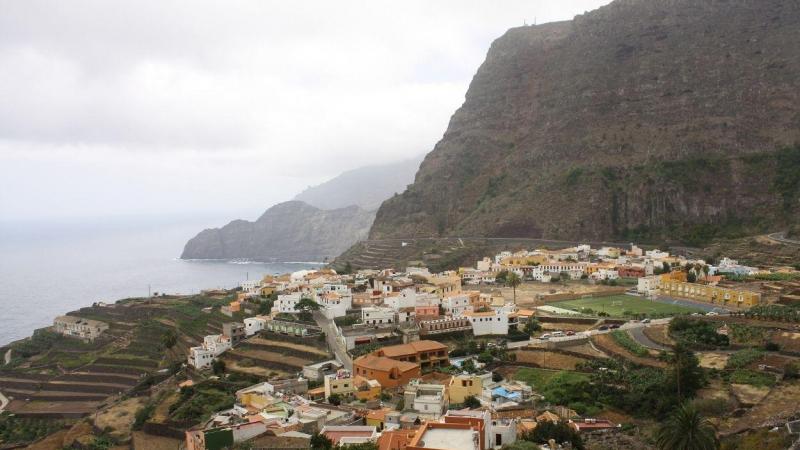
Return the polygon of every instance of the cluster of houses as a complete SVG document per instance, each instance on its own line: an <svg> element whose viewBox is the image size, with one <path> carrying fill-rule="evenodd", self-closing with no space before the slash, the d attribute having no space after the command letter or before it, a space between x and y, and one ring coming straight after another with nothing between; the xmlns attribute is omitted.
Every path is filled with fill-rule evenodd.
<svg viewBox="0 0 800 450"><path fill-rule="evenodd" d="M558 279L587 279L594 282L613 281L622 278L638 278L636 290L639 294L650 296L658 295L736 308L745 308L761 304L761 293L736 287L719 285L728 276L743 277L762 273L760 269L739 264L736 260L723 257L717 265L711 265L700 259L689 259L656 249L645 251L633 244L629 250L612 247L594 249L586 244L575 247L557 250L543 250L511 252L501 252L493 258L485 258L477 262L476 268L459 268L459 273L465 284L493 283L500 272L515 273L524 280L548 282Z"/></svg>
<svg viewBox="0 0 800 450"><path fill-rule="evenodd" d="M398 362L400 367L414 367L409 373L398 373L398 378L384 378L369 365L357 363L353 374L333 360L305 367L300 378L264 382L236 391L234 407L216 413L203 423L186 431L186 449L191 450L216 450L231 447L246 440L253 449L288 448L311 448L311 437L318 433L330 440L334 446L368 443L376 443L379 449L409 449L414 450L439 449L480 450L495 449L512 443L544 421L563 422L579 432L607 431L617 429L618 425L605 420L581 418L573 411L562 406L540 410L535 408L535 402L541 399L529 385L515 381L495 380L492 373L473 374L461 373L442 378L425 379L419 369L427 359L435 358L431 365L449 366L446 347L437 342L424 341L419 345L405 348L401 346L379 348L372 356ZM480 401L480 406L464 407L468 399ZM309 381L323 384L320 388L308 389Z"/></svg>

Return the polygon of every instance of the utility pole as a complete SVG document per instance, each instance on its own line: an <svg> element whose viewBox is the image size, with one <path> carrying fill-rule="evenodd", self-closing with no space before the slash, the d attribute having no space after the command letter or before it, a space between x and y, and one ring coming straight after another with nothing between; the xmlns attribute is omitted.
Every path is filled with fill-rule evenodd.
<svg viewBox="0 0 800 450"><path fill-rule="evenodd" d="M151 286L152 285L148 284L148 298L151 298L152 297L151 292Z"/></svg>

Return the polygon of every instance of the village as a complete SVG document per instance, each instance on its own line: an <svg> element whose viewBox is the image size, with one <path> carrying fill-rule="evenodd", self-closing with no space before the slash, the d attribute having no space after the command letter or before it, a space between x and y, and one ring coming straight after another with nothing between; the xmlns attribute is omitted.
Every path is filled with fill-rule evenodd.
<svg viewBox="0 0 800 450"><path fill-rule="evenodd" d="M703 370L725 371L725 378L707 384L704 395L716 401L739 405L745 418L774 396L796 395L797 383L789 383L800 365L800 329L796 305L800 297L797 271L792 267L752 268L723 257L716 261L692 259L653 249L580 246L570 248L506 251L476 261L474 266L434 274L423 267L337 272L331 269L308 270L244 281L235 291L205 291L204 296L217 299L199 308L192 321L214 319L216 334L199 335L194 328L170 347L178 359L184 350L184 363L176 362L144 406L140 426L148 434L176 439L181 432L181 447L191 450L299 448L456 449L481 450L507 448L533 440L543 449L584 448L584 441L625 443L637 414L588 396L589 386L597 386L605 375L637 370L670 371L669 355L685 337L693 346ZM100 318L121 305L96 305L83 317L68 315L55 319L53 332L87 343L99 341L115 329ZM787 436L798 432L798 418L785 413L781 430ZM739 420L719 423L735 431ZM162 301L156 297L145 302L150 308ZM770 330L753 325L755 321L765 321Z"/></svg>

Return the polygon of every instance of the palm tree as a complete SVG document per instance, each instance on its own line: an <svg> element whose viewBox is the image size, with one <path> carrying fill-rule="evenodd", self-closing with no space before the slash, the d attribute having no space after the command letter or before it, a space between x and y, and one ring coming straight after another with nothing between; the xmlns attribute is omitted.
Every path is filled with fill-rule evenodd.
<svg viewBox="0 0 800 450"><path fill-rule="evenodd" d="M658 447L663 450L715 450L719 448L719 443L714 426L698 412L694 406L687 402L676 408L658 431L656 437Z"/></svg>
<svg viewBox="0 0 800 450"><path fill-rule="evenodd" d="M514 272L510 272L506 278L506 284L511 287L512 286L514 303L516 303L516 288L522 283L522 279L518 274Z"/></svg>

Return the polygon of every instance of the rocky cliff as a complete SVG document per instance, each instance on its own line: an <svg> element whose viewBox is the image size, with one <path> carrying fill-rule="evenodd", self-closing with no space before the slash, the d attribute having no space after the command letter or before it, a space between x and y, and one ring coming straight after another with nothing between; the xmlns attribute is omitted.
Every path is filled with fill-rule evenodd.
<svg viewBox="0 0 800 450"><path fill-rule="evenodd" d="M181 256L182 259L246 259L258 261L322 261L326 258L334 257L359 240L365 237L374 218L374 212L366 211L356 206L329 210L322 210L299 201L288 201L271 207L255 221L235 220L221 228L207 229L188 241Z"/></svg>
<svg viewBox="0 0 800 450"><path fill-rule="evenodd" d="M371 239L431 236L497 236L575 239L634 239L656 241L674 238L698 244L713 237L784 228L799 220L800 149L785 149L800 141L800 3L794 0L619 0L569 21L512 29L495 41L469 87L463 106L454 114L443 137L423 161L409 190L382 203L370 232Z"/></svg>

